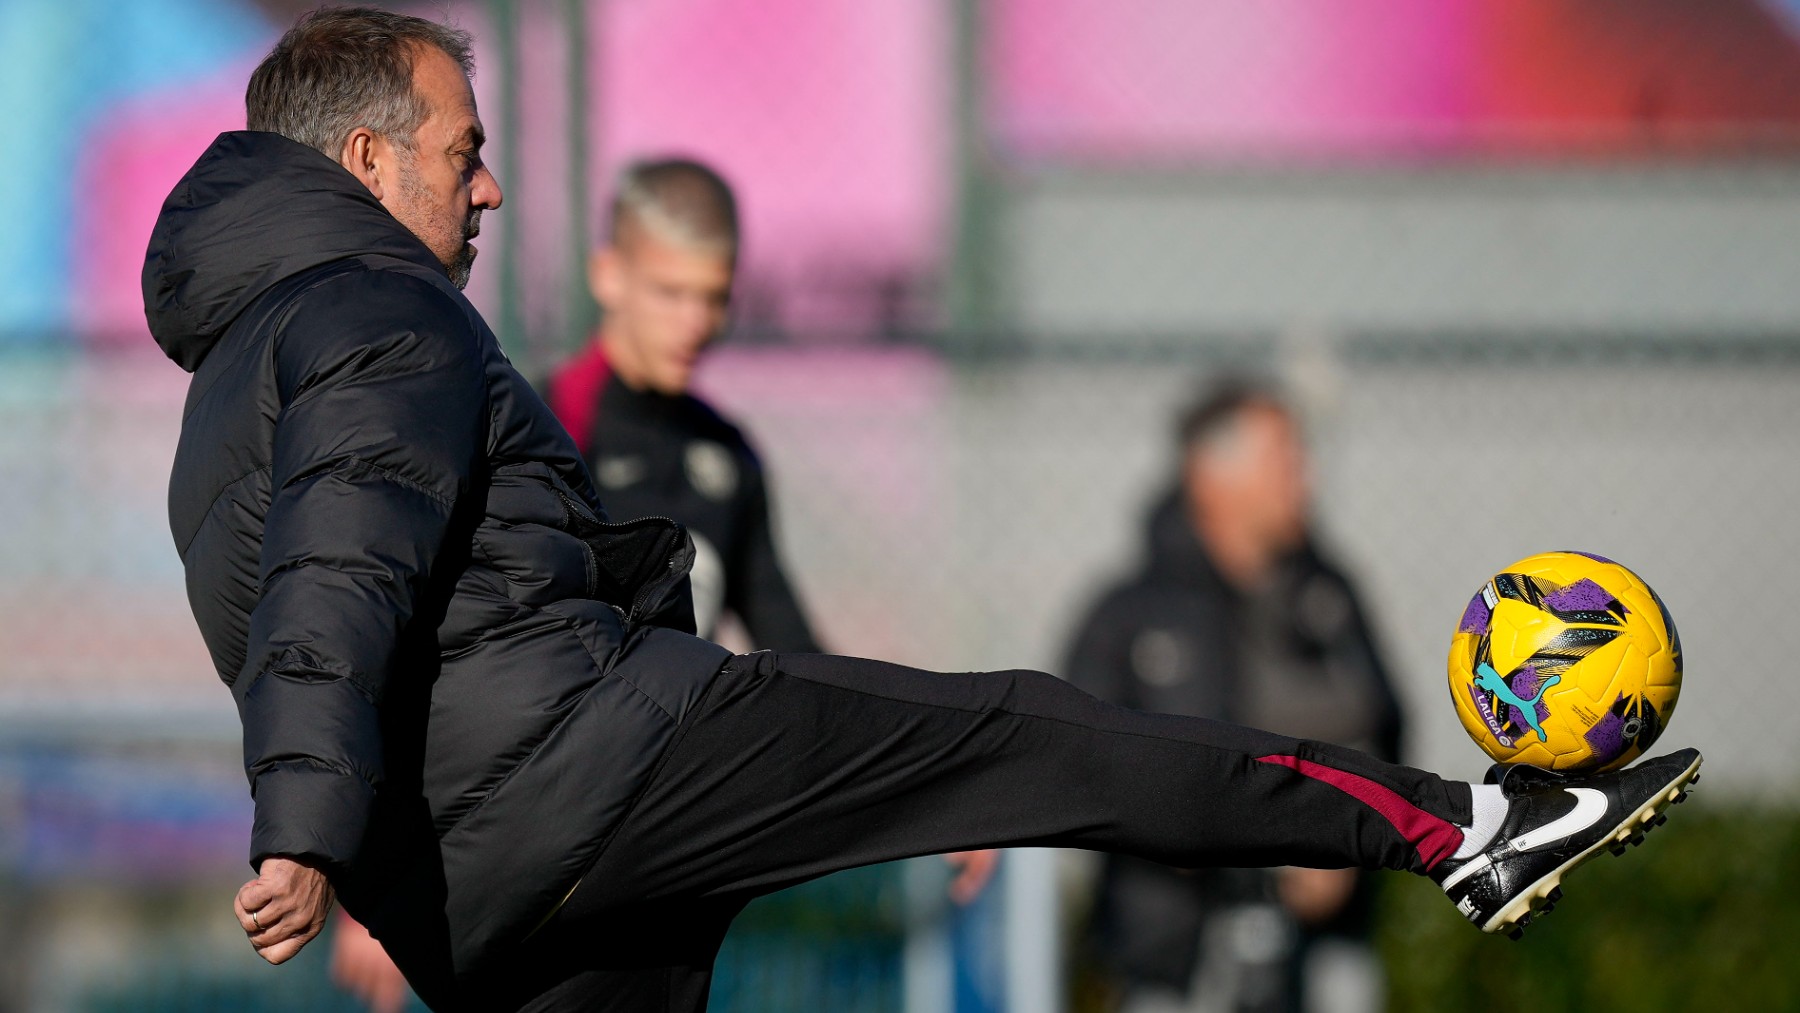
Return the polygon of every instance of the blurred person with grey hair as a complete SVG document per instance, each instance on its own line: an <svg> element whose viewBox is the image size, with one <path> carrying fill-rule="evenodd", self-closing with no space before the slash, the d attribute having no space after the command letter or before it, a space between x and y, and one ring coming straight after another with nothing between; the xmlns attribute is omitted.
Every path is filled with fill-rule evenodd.
<svg viewBox="0 0 1800 1013"><path fill-rule="evenodd" d="M1213 385L1180 416L1177 486L1153 504L1143 569L1099 598L1082 624L1063 670L1075 684L1110 702L1145 710L1233 721L1360 750L1398 762L1403 716L1362 608L1349 580L1317 550L1310 528L1309 465L1298 421L1273 389L1235 377ZM1370 911L1367 877L1351 870L1214 868L1186 874L1127 856L1108 858L1095 911L1096 947L1126 991L1125 1009L1134 1013L1167 1010L1298 1013L1303 1010L1355 1011L1379 1009L1381 975L1368 942Z"/></svg>
<svg viewBox="0 0 1800 1013"><path fill-rule="evenodd" d="M302 17L251 76L248 130L221 134L166 198L147 248L142 281L149 329L168 357L193 374L170 481L169 518L201 635L238 708L254 814L249 855L255 874L233 897L239 926L264 960L285 963L316 937L336 899L381 942L425 1002L440 1010L703 1011L721 937L751 898L846 868L918 855L1009 845L1082 847L1190 867L1281 865L1394 869L1428 876L1483 931L1517 931L1566 874L1616 840L1639 835L1698 776L1699 753L1684 749L1617 772L1564 781L1514 766L1499 785L1470 785L1335 746L1212 721L1114 708L1043 672L931 673L856 658L765 652L738 656L695 636L687 576L695 551L683 527L660 517L610 523L574 443L461 292L481 212L501 207L501 190L483 163L466 34L375 8L330 8Z"/></svg>

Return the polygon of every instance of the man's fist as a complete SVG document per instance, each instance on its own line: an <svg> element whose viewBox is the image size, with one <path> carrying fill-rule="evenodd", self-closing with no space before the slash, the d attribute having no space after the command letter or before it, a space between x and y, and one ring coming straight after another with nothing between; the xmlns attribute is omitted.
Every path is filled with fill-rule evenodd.
<svg viewBox="0 0 1800 1013"><path fill-rule="evenodd" d="M332 888L322 872L296 859L277 856L264 859L258 876L239 889L234 900L235 912L254 949L271 964L281 964L296 954L321 931L334 898Z"/></svg>

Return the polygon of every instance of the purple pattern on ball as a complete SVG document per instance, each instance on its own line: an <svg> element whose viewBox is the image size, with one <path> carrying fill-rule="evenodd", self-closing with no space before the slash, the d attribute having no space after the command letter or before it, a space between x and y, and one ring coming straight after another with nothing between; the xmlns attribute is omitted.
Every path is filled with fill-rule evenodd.
<svg viewBox="0 0 1800 1013"><path fill-rule="evenodd" d="M1538 689L1539 681L1535 666L1526 665L1508 679L1508 683L1520 700L1530 700ZM1524 728L1530 725L1521 709L1509 704L1506 709L1508 717L1514 727ZM1539 699L1534 707L1539 724L1549 718L1549 710L1548 705Z"/></svg>
<svg viewBox="0 0 1800 1013"><path fill-rule="evenodd" d="M1625 721L1618 715L1609 711L1592 727L1585 733L1584 737L1592 749L1598 763L1603 764L1611 761L1619 756L1627 746L1623 733Z"/></svg>
<svg viewBox="0 0 1800 1013"><path fill-rule="evenodd" d="M1573 554L1582 556L1603 563L1612 564L1617 565L1615 561L1603 556L1593 553L1576 550L1564 550Z"/></svg>
<svg viewBox="0 0 1800 1013"><path fill-rule="evenodd" d="M1590 579L1583 579L1552 592L1544 597L1545 604L1558 611L1606 611L1616 601L1612 593Z"/></svg>
<svg viewBox="0 0 1800 1013"><path fill-rule="evenodd" d="M1485 634L1489 631L1491 613L1482 594L1478 592L1470 601L1463 614L1458 628L1461 633Z"/></svg>

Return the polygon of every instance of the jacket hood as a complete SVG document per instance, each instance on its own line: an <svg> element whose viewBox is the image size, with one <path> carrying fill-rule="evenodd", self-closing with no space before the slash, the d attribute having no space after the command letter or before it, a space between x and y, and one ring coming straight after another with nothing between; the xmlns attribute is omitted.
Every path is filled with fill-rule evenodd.
<svg viewBox="0 0 1800 1013"><path fill-rule="evenodd" d="M181 180L163 204L148 245L142 279L146 318L153 336L165 353L185 370L195 371L234 320L258 297L284 279L329 262L364 254L383 254L443 271L435 256L379 203L358 179L318 151L274 133L241 131L222 133Z"/></svg>
<svg viewBox="0 0 1800 1013"><path fill-rule="evenodd" d="M1166 490L1152 500L1145 517L1146 573L1162 579L1171 579L1186 583L1196 580L1216 580L1212 565L1194 530L1187 512L1187 504L1178 486Z"/></svg>

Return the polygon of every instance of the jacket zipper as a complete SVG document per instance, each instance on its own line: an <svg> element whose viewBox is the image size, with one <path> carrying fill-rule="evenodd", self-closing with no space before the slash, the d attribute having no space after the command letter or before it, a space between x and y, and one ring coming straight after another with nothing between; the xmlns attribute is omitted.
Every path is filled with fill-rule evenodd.
<svg viewBox="0 0 1800 1013"><path fill-rule="evenodd" d="M663 561L664 576L653 580L646 580L635 596L627 618L628 622L636 622L639 617L639 611L652 589L666 590L667 574L676 570L676 549L667 554ZM679 524L671 518L660 516L650 516L636 520L646 520L661 521L679 528Z"/></svg>
<svg viewBox="0 0 1800 1013"><path fill-rule="evenodd" d="M678 526L678 522L666 516L652 515L638 518L616 525L601 521L585 507L562 490L552 487L572 519L578 519L602 529L614 528L643 521L657 521ZM651 590L662 585L664 580L647 580L634 596L629 611L611 603L606 603L620 614L628 625L637 621L639 612ZM595 550L583 539L592 565L589 576L589 595L597 595L597 573L599 566ZM664 558L662 565L665 571L675 570L676 554L672 552Z"/></svg>

